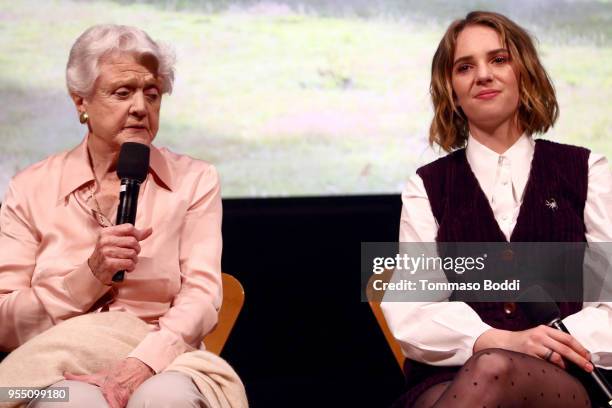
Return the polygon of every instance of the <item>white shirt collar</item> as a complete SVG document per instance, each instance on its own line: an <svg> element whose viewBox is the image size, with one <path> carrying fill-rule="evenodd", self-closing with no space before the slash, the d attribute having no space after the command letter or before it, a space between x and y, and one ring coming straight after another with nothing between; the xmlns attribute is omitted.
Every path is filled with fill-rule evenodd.
<svg viewBox="0 0 612 408"><path fill-rule="evenodd" d="M490 199L499 174L498 167L501 163L509 167L513 186L517 195L518 199L522 201L522 197L529 175L530 169L535 147L535 142L532 137L522 134L518 140L505 152L500 155L487 147L478 141L470 134L468 140L466 151L467 160L480 185L486 196Z"/></svg>

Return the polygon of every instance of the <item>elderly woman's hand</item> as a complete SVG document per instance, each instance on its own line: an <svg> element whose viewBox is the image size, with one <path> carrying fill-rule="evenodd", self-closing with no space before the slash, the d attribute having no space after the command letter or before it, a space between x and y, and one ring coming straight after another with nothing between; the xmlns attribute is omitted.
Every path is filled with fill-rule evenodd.
<svg viewBox="0 0 612 408"><path fill-rule="evenodd" d="M91 375L76 375L66 372L64 376L66 380L80 381L92 384L100 387L103 395L111 408L124 408L127 404L131 396L138 387L145 381L154 375L153 370L141 361L135 358L126 358L116 363L107 369Z"/></svg>
<svg viewBox="0 0 612 408"><path fill-rule="evenodd" d="M152 229L148 228L143 230L136 229L132 224L122 224L121 225L104 228L100 233L93 253L88 261L89 267L96 278L106 285L112 284L112 278L116 272L123 270L129 272L133 271L138 260L138 255L141 249L139 242L149 237L152 233Z"/></svg>

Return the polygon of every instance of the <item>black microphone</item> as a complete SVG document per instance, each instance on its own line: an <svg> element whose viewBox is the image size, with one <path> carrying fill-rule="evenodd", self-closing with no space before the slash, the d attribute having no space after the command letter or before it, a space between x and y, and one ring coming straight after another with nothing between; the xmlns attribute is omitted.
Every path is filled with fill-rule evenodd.
<svg viewBox="0 0 612 408"><path fill-rule="evenodd" d="M533 321L550 326L565 333L570 334L569 330L563 323L560 317L560 311L556 303L543 288L538 285L534 285L523 292L516 301L527 303L522 303L523 308L527 316ZM596 388L600 390L608 402L608 406L612 406L612 389L598 368L594 364L592 373L588 373Z"/></svg>
<svg viewBox="0 0 612 408"><path fill-rule="evenodd" d="M135 225L137 206L140 184L146 179L149 167L150 149L148 145L132 142L125 142L121 147L117 165L117 174L121 181L119 203L116 220L116 225L127 223ZM117 272L112 279L115 283L124 281L125 270Z"/></svg>

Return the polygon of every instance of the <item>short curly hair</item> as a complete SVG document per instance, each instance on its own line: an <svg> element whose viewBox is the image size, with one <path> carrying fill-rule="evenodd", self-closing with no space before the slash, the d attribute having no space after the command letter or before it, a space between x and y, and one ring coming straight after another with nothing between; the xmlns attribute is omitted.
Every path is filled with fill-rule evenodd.
<svg viewBox="0 0 612 408"><path fill-rule="evenodd" d="M138 28L129 26L109 24L95 25L89 28L78 37L71 49L66 70L66 84L69 92L85 98L92 93L95 82L99 74L99 66L102 58L115 54L130 54L135 55L139 58L146 57L153 58L157 65L157 75L160 79L162 84L161 93L171 93L173 87L175 55L173 51L169 46L152 40L147 33Z"/></svg>
<svg viewBox="0 0 612 408"><path fill-rule="evenodd" d="M481 25L492 28L498 33L503 44L508 50L518 76L519 94L518 120L522 130L528 134L543 133L553 126L560 113L552 82L540 61L532 39L526 31L508 18L498 13L481 11L472 11L465 18L451 23L439 44L432 61L430 91L435 115L430 126L429 137L430 144L437 144L447 152L466 146L469 131L467 119L461 108L455 105L455 97L452 87L452 69L458 34L465 28L472 25Z"/></svg>

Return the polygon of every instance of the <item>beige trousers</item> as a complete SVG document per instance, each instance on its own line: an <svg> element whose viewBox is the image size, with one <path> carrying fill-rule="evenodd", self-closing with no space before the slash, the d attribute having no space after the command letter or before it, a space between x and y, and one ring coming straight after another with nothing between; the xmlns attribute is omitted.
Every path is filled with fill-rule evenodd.
<svg viewBox="0 0 612 408"><path fill-rule="evenodd" d="M127 404L127 408L209 408L208 404L191 379L183 373L168 371L154 376L143 383L133 394ZM50 408L55 407L60 408L105 408L109 407L98 387L84 382L63 380L53 385L52 387L69 387L69 402L50 402L32 401L27 408Z"/></svg>

